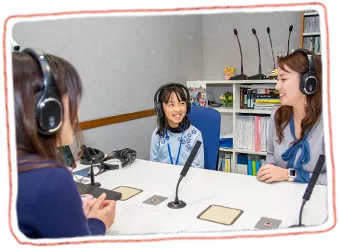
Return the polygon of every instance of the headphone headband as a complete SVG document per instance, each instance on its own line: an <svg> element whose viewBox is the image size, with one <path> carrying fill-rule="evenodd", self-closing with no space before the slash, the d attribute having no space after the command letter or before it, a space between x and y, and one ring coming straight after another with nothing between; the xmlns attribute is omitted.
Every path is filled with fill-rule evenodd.
<svg viewBox="0 0 340 250"><path fill-rule="evenodd" d="M115 164L111 164L107 162L113 159L117 159L120 161L122 168L123 168L129 165L134 162L137 156L137 152L134 150L129 148L125 148L123 149L114 151L107 155L108 156L101 161L101 164L105 167L112 170L117 169L119 169L119 165Z"/></svg>
<svg viewBox="0 0 340 250"><path fill-rule="evenodd" d="M39 63L43 76L44 89L46 89L54 85L55 85L55 83L49 64L45 54L43 51L37 48L26 48L22 51L29 54Z"/></svg>
<svg viewBox="0 0 340 250"><path fill-rule="evenodd" d="M308 71L310 71L314 72L314 63L313 56L308 50L301 48L296 50L293 52L298 52L302 54L307 58L308 62Z"/></svg>

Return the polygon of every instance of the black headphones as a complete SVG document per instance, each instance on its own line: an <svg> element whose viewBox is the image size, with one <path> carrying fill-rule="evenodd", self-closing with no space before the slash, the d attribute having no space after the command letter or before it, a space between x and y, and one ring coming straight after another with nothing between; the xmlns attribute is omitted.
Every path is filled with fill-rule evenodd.
<svg viewBox="0 0 340 250"><path fill-rule="evenodd" d="M137 155L136 151L128 148L124 148L124 149L111 152L101 163L105 168L112 170L119 169L119 164L110 164L109 161L113 159L117 159L120 161L121 165L123 168L129 165L133 162L134 162L137 156Z"/></svg>
<svg viewBox="0 0 340 250"><path fill-rule="evenodd" d="M191 104L190 101L190 95L189 91L184 85L177 83L167 83L169 84L162 85L156 92L154 96L154 105L156 113L159 118L164 118L164 114L162 106L162 103L160 103L159 98L160 92L166 87L168 87L177 86L182 88L186 94L186 103L187 109L186 113L188 114L190 111Z"/></svg>
<svg viewBox="0 0 340 250"><path fill-rule="evenodd" d="M40 49L26 48L21 52L26 52L36 60L39 64L40 68L42 72L43 80L43 86L42 95L37 99L36 108L36 116L38 131L40 134L47 135L52 135L56 133L62 124L63 108L60 94L56 86L56 83L54 78L49 64L44 52Z"/></svg>
<svg viewBox="0 0 340 250"><path fill-rule="evenodd" d="M293 52L297 52L301 53L307 57L309 66L308 67L308 71L302 74L301 76L300 83L299 87L301 92L306 95L310 95L314 94L318 87L318 81L315 75L314 68L314 61L313 56L308 50L302 49L298 49Z"/></svg>
<svg viewBox="0 0 340 250"><path fill-rule="evenodd" d="M90 153L93 160L92 161L93 164L101 163L101 162L105 156L103 152L100 150L95 148L87 147L89 153ZM90 162L86 160L86 159L83 153L80 159L80 163L86 165L90 165Z"/></svg>

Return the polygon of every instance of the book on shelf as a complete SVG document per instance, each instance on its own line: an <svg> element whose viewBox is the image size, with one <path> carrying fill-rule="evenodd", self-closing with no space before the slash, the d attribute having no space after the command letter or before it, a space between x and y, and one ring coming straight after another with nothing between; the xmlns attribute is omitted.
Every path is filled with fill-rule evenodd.
<svg viewBox="0 0 340 250"><path fill-rule="evenodd" d="M232 165L232 153L226 152L224 155L220 155L219 158L218 167L218 171L227 172L236 173L235 170Z"/></svg>
<svg viewBox="0 0 340 250"><path fill-rule="evenodd" d="M252 151L257 152L266 152L267 150L268 127L269 121L269 116L259 115L253 115L241 114L236 119L236 132L235 130L236 138L236 149L243 149Z"/></svg>
<svg viewBox="0 0 340 250"><path fill-rule="evenodd" d="M307 36L303 38L303 48L304 48L308 50L313 51L315 53L320 53L321 51L321 45L320 36Z"/></svg>
<svg viewBox="0 0 340 250"><path fill-rule="evenodd" d="M242 174L254 176L256 176L259 170L265 163L265 157L263 156L248 154L239 153L237 157L237 165L236 163L237 169L237 173Z"/></svg>
<svg viewBox="0 0 340 250"><path fill-rule="evenodd" d="M270 110L277 106L281 104L278 91L274 89L263 88L259 88L259 89L241 87L240 90L240 109L253 109Z"/></svg>
<svg viewBox="0 0 340 250"><path fill-rule="evenodd" d="M220 137L220 142L219 146L223 148L227 148L232 149L233 147L233 135L232 133L228 133L226 134L221 134Z"/></svg>

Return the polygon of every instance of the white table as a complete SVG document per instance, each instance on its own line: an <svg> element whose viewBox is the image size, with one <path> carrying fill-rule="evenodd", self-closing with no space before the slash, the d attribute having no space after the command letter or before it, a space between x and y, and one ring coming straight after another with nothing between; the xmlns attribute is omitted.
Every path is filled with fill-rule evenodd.
<svg viewBox="0 0 340 250"><path fill-rule="evenodd" d="M127 186L144 190L141 193L125 201L117 201L115 222L107 233L116 235L191 232L214 232L221 231L253 229L261 217L266 217L283 220L279 228L285 228L298 223L299 213L302 200L307 184L285 182L269 184L258 181L256 177L252 176L207 170L190 168L186 176L181 182L179 189L179 199L187 203L186 207L179 209L169 209L167 203L174 200L176 185L183 167L153 162L137 159L134 163L123 169L109 171L95 177L95 181L101 183L101 187L107 189L113 189L119 186ZM306 204L303 211L302 223L306 225L321 225L327 220L327 186L316 185L310 199ZM240 209L244 211L234 224L229 226L197 219L198 215L209 206L213 204ZM147 205L142 202L154 195L159 195L169 198L157 206ZM78 164L77 170L90 166Z"/></svg>

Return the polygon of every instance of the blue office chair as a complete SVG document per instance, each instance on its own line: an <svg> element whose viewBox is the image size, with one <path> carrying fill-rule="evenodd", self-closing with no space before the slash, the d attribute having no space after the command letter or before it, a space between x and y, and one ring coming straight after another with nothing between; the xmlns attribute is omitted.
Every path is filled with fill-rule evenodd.
<svg viewBox="0 0 340 250"><path fill-rule="evenodd" d="M204 147L204 155L205 161L204 168L206 169L217 170L219 151L220 136L221 118L221 114L216 110L212 108L208 107L200 107L192 106L189 113L186 115L189 117L191 124L200 130L202 134Z"/></svg>

